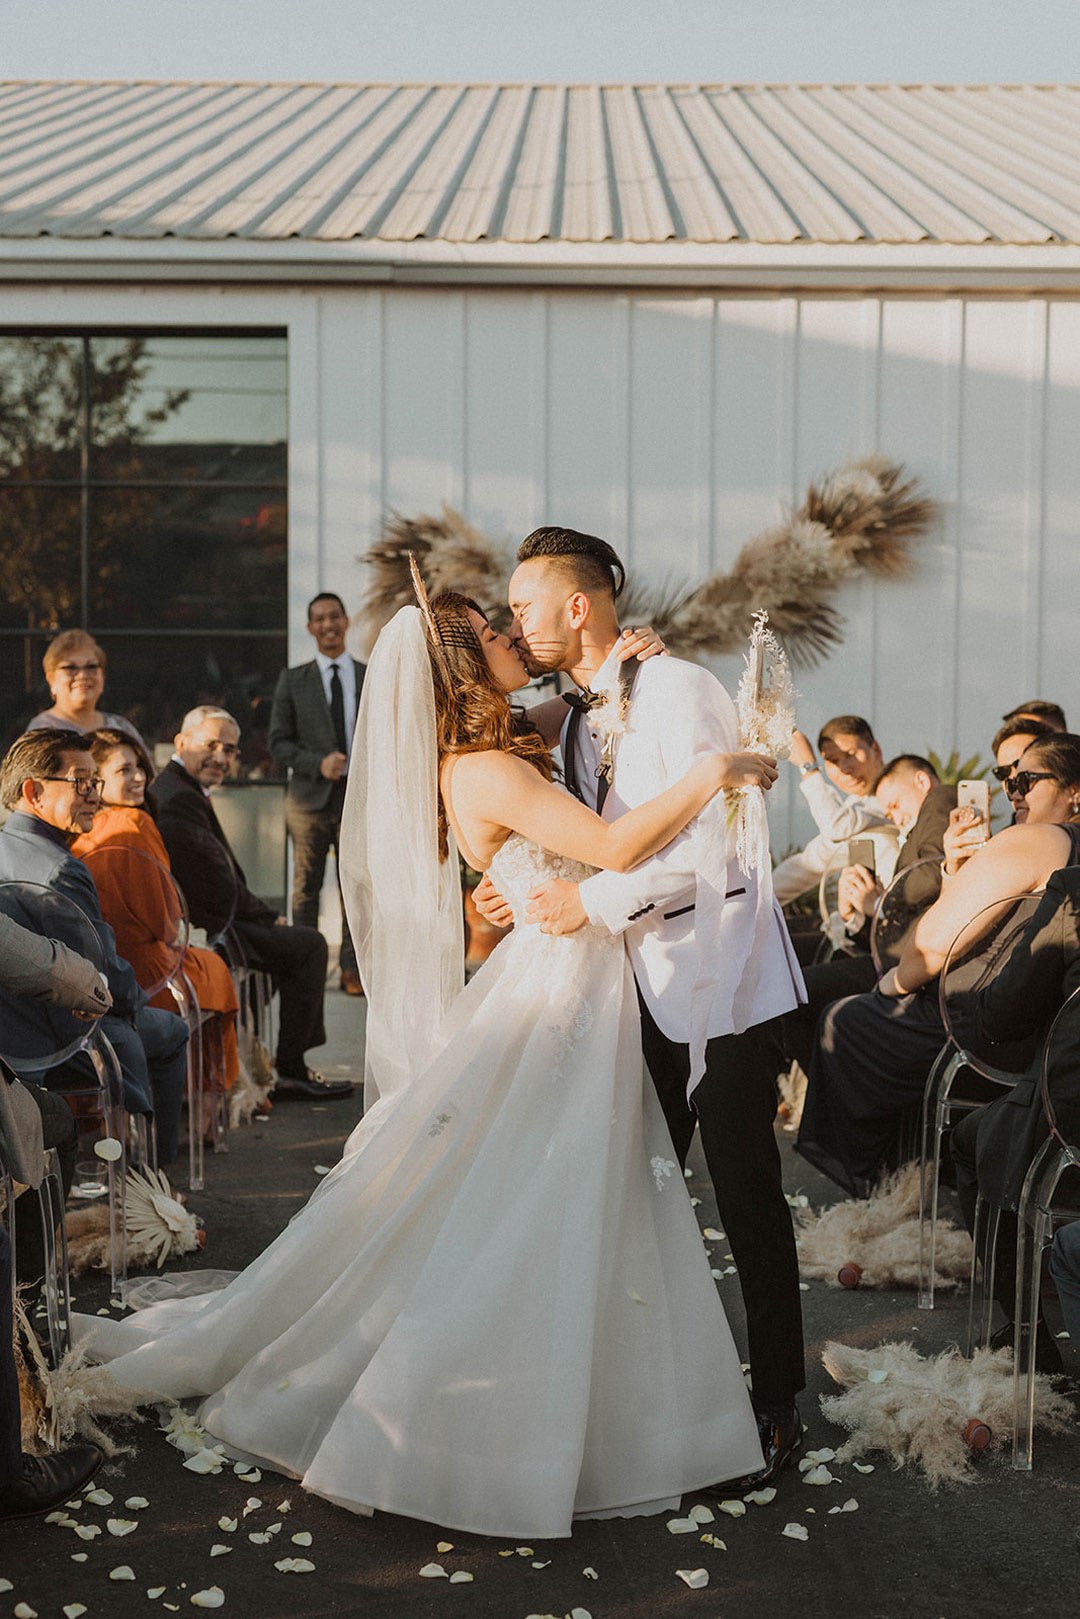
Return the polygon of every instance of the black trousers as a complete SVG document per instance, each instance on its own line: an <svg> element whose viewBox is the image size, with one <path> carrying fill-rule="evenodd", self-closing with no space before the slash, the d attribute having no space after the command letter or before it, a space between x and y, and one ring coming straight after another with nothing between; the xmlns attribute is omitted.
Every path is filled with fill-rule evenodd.
<svg viewBox="0 0 1080 1619"><path fill-rule="evenodd" d="M978 1168L978 1133L983 1119L982 1110L976 1110L963 1116L951 1131L950 1145L956 1178L956 1192L966 1226L973 1236L979 1183ZM1000 1212L995 1256L994 1297L1009 1320L1013 1320L1015 1307L1017 1216L1015 1209L1001 1208Z"/></svg>
<svg viewBox="0 0 1080 1619"><path fill-rule="evenodd" d="M808 1001L783 1016L784 1049L789 1060L797 1060L805 1073L809 1071L820 1019L827 1007L840 998L872 990L877 980L872 956L867 951L854 954L840 953L827 961L805 967L804 972Z"/></svg>
<svg viewBox="0 0 1080 1619"><path fill-rule="evenodd" d="M303 1077L306 1069L305 1051L326 1042L323 1009L328 953L325 939L316 929L303 926L237 922L234 929L243 946L249 965L270 973L280 996L280 1016L276 1066L282 1076Z"/></svg>
<svg viewBox="0 0 1080 1619"><path fill-rule="evenodd" d="M690 1072L689 1047L664 1037L640 996L644 1056L662 1106L679 1163L684 1166L696 1125L700 1129L702 1146L716 1196L719 1214L737 1269L746 1311L754 1405L758 1409L788 1405L806 1384L798 1264L791 1214L783 1190L779 1150L773 1129L778 1098L777 1077L785 1062L778 1018L737 1034L710 1040L706 1052L706 1072L689 1103L685 1095Z"/></svg>
<svg viewBox="0 0 1080 1619"><path fill-rule="evenodd" d="M7 1231L0 1225L0 1489L16 1483L22 1475L21 1419L19 1386L13 1346L12 1273L11 1243Z"/></svg>
<svg viewBox="0 0 1080 1619"><path fill-rule="evenodd" d="M312 810L296 804L286 797L286 824L293 843L292 919L297 926L318 928L319 901L325 876L327 858L331 848L340 875L340 856L339 841L345 786L343 782L335 783L329 803L322 810ZM343 971L355 971L357 966L355 949L349 929L340 887L340 876L338 886L341 911L341 937L340 966Z"/></svg>

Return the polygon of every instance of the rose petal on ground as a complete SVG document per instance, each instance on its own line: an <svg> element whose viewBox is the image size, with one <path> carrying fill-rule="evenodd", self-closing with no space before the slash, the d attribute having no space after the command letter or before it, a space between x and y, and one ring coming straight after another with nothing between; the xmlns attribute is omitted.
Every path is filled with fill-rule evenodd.
<svg viewBox="0 0 1080 1619"><path fill-rule="evenodd" d="M38 1619L37 1611L31 1608L27 1603L20 1601L15 1607L13 1611L16 1619Z"/></svg>
<svg viewBox="0 0 1080 1619"><path fill-rule="evenodd" d="M691 1508L687 1516L697 1524L707 1524L715 1521L715 1516L711 1509L703 1504L699 1504Z"/></svg>
<svg viewBox="0 0 1080 1619"><path fill-rule="evenodd" d="M84 1552L78 1552L80 1553L71 1554L71 1560L79 1562L85 1562L88 1558L88 1554ZM0 1589L11 1589L10 1585L1 1587Z"/></svg>
<svg viewBox="0 0 1080 1619"><path fill-rule="evenodd" d="M285 1499L277 1504L275 1510L281 1513L288 1513L291 1509L291 1504L289 1500Z"/></svg>
<svg viewBox="0 0 1080 1619"><path fill-rule="evenodd" d="M134 1581L135 1577L134 1571L127 1565L121 1565L110 1571L109 1576L110 1580L117 1581Z"/></svg>
<svg viewBox="0 0 1080 1619"><path fill-rule="evenodd" d="M805 1459L813 1464L827 1462L836 1459L836 1452L831 1448L825 1447L818 1450L810 1450L805 1453Z"/></svg>
<svg viewBox="0 0 1080 1619"><path fill-rule="evenodd" d="M808 1531L805 1525L795 1522L791 1522L786 1525L782 1531L782 1535L786 1537L802 1541L808 1541Z"/></svg>
<svg viewBox="0 0 1080 1619"><path fill-rule="evenodd" d="M862 1474L868 1474L874 1472L874 1464L865 1464L855 1460L852 1464L855 1470Z"/></svg>
<svg viewBox="0 0 1080 1619"><path fill-rule="evenodd" d="M466 1583L471 1582L475 1579L472 1573L464 1570L457 1570L449 1576L449 1583Z"/></svg>
<svg viewBox="0 0 1080 1619"><path fill-rule="evenodd" d="M83 1540L91 1540L103 1533L99 1525L89 1525L77 1524L75 1530L76 1534Z"/></svg>
<svg viewBox="0 0 1080 1619"><path fill-rule="evenodd" d="M231 1546L220 1543L216 1543L211 1547L209 1555L213 1558L230 1553L233 1548Z"/></svg>
<svg viewBox="0 0 1080 1619"><path fill-rule="evenodd" d="M276 1522L266 1526L265 1533L269 1536L273 1536L279 1533L283 1527L281 1522Z"/></svg>
<svg viewBox="0 0 1080 1619"><path fill-rule="evenodd" d="M315 1568L314 1562L300 1558L287 1558L277 1561L274 1565L277 1570L286 1573L296 1573L300 1574L313 1572Z"/></svg>
<svg viewBox="0 0 1080 1619"><path fill-rule="evenodd" d="M133 1496L124 1501L124 1506L130 1510L141 1510L149 1507L150 1503L146 1498L139 1496Z"/></svg>
<svg viewBox="0 0 1080 1619"><path fill-rule="evenodd" d="M729 1499L719 1503L718 1510L733 1518L738 1518L746 1515L746 1506L742 1500Z"/></svg>
<svg viewBox="0 0 1080 1619"><path fill-rule="evenodd" d="M799 1286L799 1290L804 1291L809 1291L810 1287L809 1283L800 1280Z"/></svg>
<svg viewBox="0 0 1080 1619"><path fill-rule="evenodd" d="M685 1518L674 1518L667 1521L666 1527L671 1534L678 1534L697 1532L697 1523L695 1519L689 1517Z"/></svg>
<svg viewBox="0 0 1080 1619"><path fill-rule="evenodd" d="M803 1475L803 1483L808 1485L825 1486L835 1482L839 1482L838 1478L832 1474L827 1466L823 1463L813 1467Z"/></svg>
<svg viewBox="0 0 1080 1619"><path fill-rule="evenodd" d="M879 1384L884 1382L888 1378L888 1373L887 1369L876 1368L869 1371L867 1375L867 1381L873 1384Z"/></svg>
<svg viewBox="0 0 1080 1619"><path fill-rule="evenodd" d="M252 1497L247 1499L242 1515L245 1519L250 1513L260 1508L263 1504L261 1499Z"/></svg>
<svg viewBox="0 0 1080 1619"><path fill-rule="evenodd" d="M138 1527L137 1522L131 1520L109 1519L106 1526L110 1534L118 1538L128 1535Z"/></svg>
<svg viewBox="0 0 1080 1619"><path fill-rule="evenodd" d="M234 1518L223 1517L218 1520L218 1528L225 1532L234 1532L238 1526L238 1520Z"/></svg>
<svg viewBox="0 0 1080 1619"><path fill-rule="evenodd" d="M317 1175L322 1176L330 1173L331 1166L316 1164L314 1167L314 1171Z"/></svg>
<svg viewBox="0 0 1080 1619"><path fill-rule="evenodd" d="M725 1542L716 1536L710 1533L705 1533L700 1538L702 1542L709 1545L715 1549L727 1552L727 1547Z"/></svg>
<svg viewBox="0 0 1080 1619"><path fill-rule="evenodd" d="M676 1576L692 1589L701 1589L709 1584L709 1575L707 1570L702 1568L691 1570L676 1570Z"/></svg>
<svg viewBox="0 0 1080 1619"><path fill-rule="evenodd" d="M225 1601L225 1595L221 1587L213 1586L204 1590L194 1593L190 1598L191 1605L201 1608L218 1608L223 1606Z"/></svg>
<svg viewBox="0 0 1080 1619"><path fill-rule="evenodd" d="M545 1561L533 1561L531 1565L532 1568L539 1570L550 1566L550 1560Z"/></svg>
<svg viewBox="0 0 1080 1619"><path fill-rule="evenodd" d="M763 1489L751 1492L744 1496L744 1501L757 1505L767 1505L776 1497L777 1491L774 1487L768 1487Z"/></svg>
<svg viewBox="0 0 1080 1619"><path fill-rule="evenodd" d="M441 1564L432 1562L423 1566L419 1571L419 1576L423 1578L443 1578L447 1577L446 1571Z"/></svg>
<svg viewBox="0 0 1080 1619"><path fill-rule="evenodd" d="M181 1465L186 1469L201 1475L221 1473L223 1465L223 1460L219 1453L203 1448L188 1457Z"/></svg>
<svg viewBox="0 0 1080 1619"><path fill-rule="evenodd" d="M66 1619L80 1619L87 1611L86 1605L79 1603L72 1603L64 1606L62 1611Z"/></svg>
<svg viewBox="0 0 1080 1619"><path fill-rule="evenodd" d="M534 1556L534 1550L532 1547L524 1546L520 1546L516 1548L516 1554L522 1557L530 1557Z"/></svg>
<svg viewBox="0 0 1080 1619"><path fill-rule="evenodd" d="M304 1547L310 1547L312 1543L312 1536L310 1532L302 1531L291 1536L292 1543ZM440 1550L447 1543L440 1543ZM452 1547L446 1546L446 1549L452 1549Z"/></svg>
<svg viewBox="0 0 1080 1619"><path fill-rule="evenodd" d="M571 1610L569 1619L592 1619L590 1612L580 1607L576 1607Z"/></svg>
<svg viewBox="0 0 1080 1619"><path fill-rule="evenodd" d="M706 1227L703 1232L703 1235L706 1240L717 1241L724 1239L724 1233L712 1227Z"/></svg>
<svg viewBox="0 0 1080 1619"><path fill-rule="evenodd" d="M833 1506L830 1510L830 1515L841 1513L848 1513L858 1511L858 1501L854 1498L849 1498L846 1502L839 1506Z"/></svg>
<svg viewBox="0 0 1080 1619"><path fill-rule="evenodd" d="M436 1551L442 1554L448 1553L454 1549L453 1544L445 1541L441 1541L437 1543ZM293 1536L294 1540L298 1537Z"/></svg>
<svg viewBox="0 0 1080 1619"><path fill-rule="evenodd" d="M261 1472L256 1468L240 1472L238 1476L245 1482L252 1483L257 1483L261 1481Z"/></svg>
<svg viewBox="0 0 1080 1619"><path fill-rule="evenodd" d="M722 1271L716 1268L711 1268L711 1276L715 1279L721 1279L723 1275Z"/></svg>
<svg viewBox="0 0 1080 1619"><path fill-rule="evenodd" d="M103 1489L95 1488L86 1494L85 1500L93 1504L106 1506L112 1504L114 1499L111 1493Z"/></svg>
<svg viewBox="0 0 1080 1619"><path fill-rule="evenodd" d="M591 1580L598 1580L599 1578L597 1571L590 1566L583 1568L582 1572L583 1576Z"/></svg>
<svg viewBox="0 0 1080 1619"><path fill-rule="evenodd" d="M123 1149L121 1143L113 1138L104 1138L96 1141L93 1148L95 1156L108 1162L115 1162L120 1158Z"/></svg>
<svg viewBox="0 0 1080 1619"><path fill-rule="evenodd" d="M248 1536L249 1541L254 1544L261 1545L269 1543L271 1537L266 1532L251 1532Z"/></svg>
<svg viewBox="0 0 1080 1619"><path fill-rule="evenodd" d="M147 1588L146 1593L147 1598L151 1600L155 1600L163 1594L167 1587L155 1587L153 1588Z"/></svg>

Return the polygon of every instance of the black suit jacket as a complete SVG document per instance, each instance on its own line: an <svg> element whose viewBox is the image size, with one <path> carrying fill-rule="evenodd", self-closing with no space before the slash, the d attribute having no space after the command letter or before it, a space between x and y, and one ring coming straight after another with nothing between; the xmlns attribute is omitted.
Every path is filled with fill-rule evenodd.
<svg viewBox="0 0 1080 1619"><path fill-rule="evenodd" d="M1019 1038L1044 1035L1065 1001L1080 988L1080 866L1070 866L1052 875L1039 905L1004 967L979 995L975 1007L977 1035L988 1042L1014 1042ZM976 1147L980 1189L1007 1208L1016 1206L1026 1170L1046 1134L1040 1094L1041 1056L1010 1092L981 1112ZM1080 1007L1075 1007L1058 1023L1047 1057L1047 1075L1052 1099L1068 1138L1075 1140L1080 1126Z"/></svg>
<svg viewBox="0 0 1080 1619"><path fill-rule="evenodd" d="M329 803L335 784L321 775L319 767L324 756L338 749L319 665L312 661L283 670L275 687L268 736L268 745L273 759L291 769L288 794L296 804L311 810L323 809ZM358 711L366 666L352 658Z"/></svg>
<svg viewBox="0 0 1080 1619"><path fill-rule="evenodd" d="M215 936L231 923L275 924L276 913L248 889L243 871L231 850L210 800L199 785L176 760L171 760L154 781L158 826L168 852L173 873L185 896L192 924Z"/></svg>

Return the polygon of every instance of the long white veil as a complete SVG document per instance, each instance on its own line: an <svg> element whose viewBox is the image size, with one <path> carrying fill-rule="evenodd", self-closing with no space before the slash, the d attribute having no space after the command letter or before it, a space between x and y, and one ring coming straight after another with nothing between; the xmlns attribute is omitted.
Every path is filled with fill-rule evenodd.
<svg viewBox="0 0 1080 1619"><path fill-rule="evenodd" d="M364 1108L400 1089L431 1060L445 1011L464 985L463 919L458 856L452 836L447 860L438 859L437 797L438 787L434 689L423 621L419 608L402 607L379 634L364 680L350 764L341 831L341 877L345 906L367 999Z"/></svg>

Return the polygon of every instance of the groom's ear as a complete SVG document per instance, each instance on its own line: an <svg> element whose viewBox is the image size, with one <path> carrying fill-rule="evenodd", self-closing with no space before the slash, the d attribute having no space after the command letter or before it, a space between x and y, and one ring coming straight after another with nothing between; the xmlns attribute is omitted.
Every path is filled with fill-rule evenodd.
<svg viewBox="0 0 1080 1619"><path fill-rule="evenodd" d="M567 599L566 608L569 622L572 628L579 629L587 622L591 612L591 600L584 592L576 591Z"/></svg>

